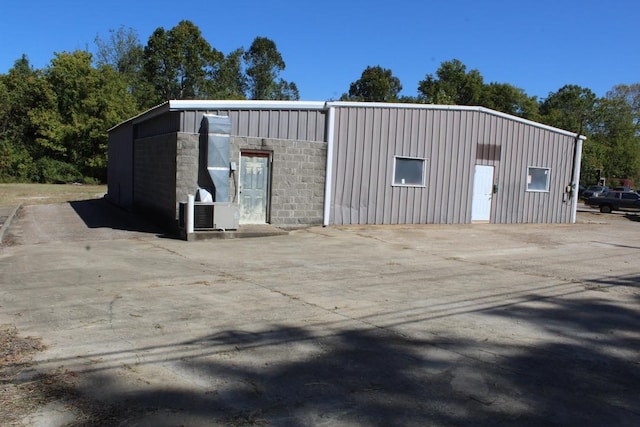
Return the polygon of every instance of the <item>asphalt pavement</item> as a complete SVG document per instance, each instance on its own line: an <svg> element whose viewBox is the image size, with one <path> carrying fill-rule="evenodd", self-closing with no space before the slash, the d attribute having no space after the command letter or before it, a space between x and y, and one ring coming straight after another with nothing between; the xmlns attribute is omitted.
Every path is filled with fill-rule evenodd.
<svg viewBox="0 0 640 427"><path fill-rule="evenodd" d="M318 227L291 231L286 235L247 239L184 241L165 235L151 223L102 203L24 206L12 223L0 252L0 324L15 325L22 336L41 337L48 349L36 355L33 367L21 377L27 382L38 373L71 372L78 401L92 404L73 404L61 397L23 418L26 425L59 425L86 417L103 404L114 409L105 425L193 426L218 425L325 426L382 426L521 425L640 426L640 223L637 215L579 212L577 224L461 225Z"/></svg>

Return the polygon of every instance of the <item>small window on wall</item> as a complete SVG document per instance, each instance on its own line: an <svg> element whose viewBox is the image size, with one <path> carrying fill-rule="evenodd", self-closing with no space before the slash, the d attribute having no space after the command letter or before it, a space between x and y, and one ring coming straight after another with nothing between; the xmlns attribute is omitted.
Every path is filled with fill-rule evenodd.
<svg viewBox="0 0 640 427"><path fill-rule="evenodd" d="M422 158L396 157L394 159L394 180L393 185L400 186L425 186L425 170L426 160Z"/></svg>
<svg viewBox="0 0 640 427"><path fill-rule="evenodd" d="M534 167L528 167L527 178L527 191L542 192L548 192L549 189L550 168Z"/></svg>

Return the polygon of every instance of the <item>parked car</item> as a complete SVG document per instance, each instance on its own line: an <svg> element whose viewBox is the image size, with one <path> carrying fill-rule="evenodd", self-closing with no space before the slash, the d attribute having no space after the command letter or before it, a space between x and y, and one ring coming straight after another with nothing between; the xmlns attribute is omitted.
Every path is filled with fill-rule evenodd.
<svg viewBox="0 0 640 427"><path fill-rule="evenodd" d="M585 200L585 204L594 207L598 207L602 213L610 213L615 210L640 210L640 194L632 191L610 191L602 195L590 197Z"/></svg>
<svg viewBox="0 0 640 427"><path fill-rule="evenodd" d="M631 188L626 186L621 186L623 187L615 187L611 189L614 191L631 192L635 191Z"/></svg>
<svg viewBox="0 0 640 427"><path fill-rule="evenodd" d="M587 199L590 197L597 196L601 194L605 193L609 191L609 189L607 186L593 185L589 187L582 193L582 195L583 199Z"/></svg>
<svg viewBox="0 0 640 427"><path fill-rule="evenodd" d="M586 189L587 188L582 185L579 185L578 194L579 198L583 198L583 194Z"/></svg>

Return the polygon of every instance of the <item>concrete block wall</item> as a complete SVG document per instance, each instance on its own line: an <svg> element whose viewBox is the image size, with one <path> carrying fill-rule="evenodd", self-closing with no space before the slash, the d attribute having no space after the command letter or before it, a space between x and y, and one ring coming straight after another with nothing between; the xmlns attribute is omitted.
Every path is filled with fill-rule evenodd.
<svg viewBox="0 0 640 427"><path fill-rule="evenodd" d="M176 183L175 187L176 201L176 218L178 218L178 204L182 202L186 203L189 194L194 194L198 186L198 177L200 157L200 135L188 133L177 133L176 166Z"/></svg>
<svg viewBox="0 0 640 427"><path fill-rule="evenodd" d="M323 142L297 141L242 137L231 137L231 159L240 165L240 151L266 152L271 153L273 161L271 166L269 223L286 228L321 225L323 220L327 144ZM134 209L154 216L153 220L177 229L179 203L187 201L188 194L193 194L198 186L198 175L203 166L201 135L186 133L171 133L158 136L138 139L134 142ZM241 175L239 170L235 176L230 177L230 192L236 192L236 180Z"/></svg>
<svg viewBox="0 0 640 427"><path fill-rule="evenodd" d="M269 222L275 226L292 228L306 226L321 225L323 220L325 176L326 170L327 144L323 142L316 142L272 139L241 137L232 137L231 151L231 159L240 165L240 151L272 152L271 176L270 215Z"/></svg>
<svg viewBox="0 0 640 427"><path fill-rule="evenodd" d="M134 210L154 216L151 220L172 226L175 221L176 191L176 167L177 137L175 133L139 139L134 140L133 182L134 204Z"/></svg>

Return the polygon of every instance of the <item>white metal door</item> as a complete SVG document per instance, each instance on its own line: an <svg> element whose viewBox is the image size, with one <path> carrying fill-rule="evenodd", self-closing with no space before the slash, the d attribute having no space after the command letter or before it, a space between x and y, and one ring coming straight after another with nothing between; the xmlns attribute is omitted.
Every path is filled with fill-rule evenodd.
<svg viewBox="0 0 640 427"><path fill-rule="evenodd" d="M493 191L493 182L494 166L475 165L475 169L472 202L472 212L471 217L472 221L490 221L491 203Z"/></svg>
<svg viewBox="0 0 640 427"><path fill-rule="evenodd" d="M240 222L246 224L265 224L267 217L268 191L269 174L268 172L269 158L268 154L245 154L243 153L241 157L240 189Z"/></svg>

